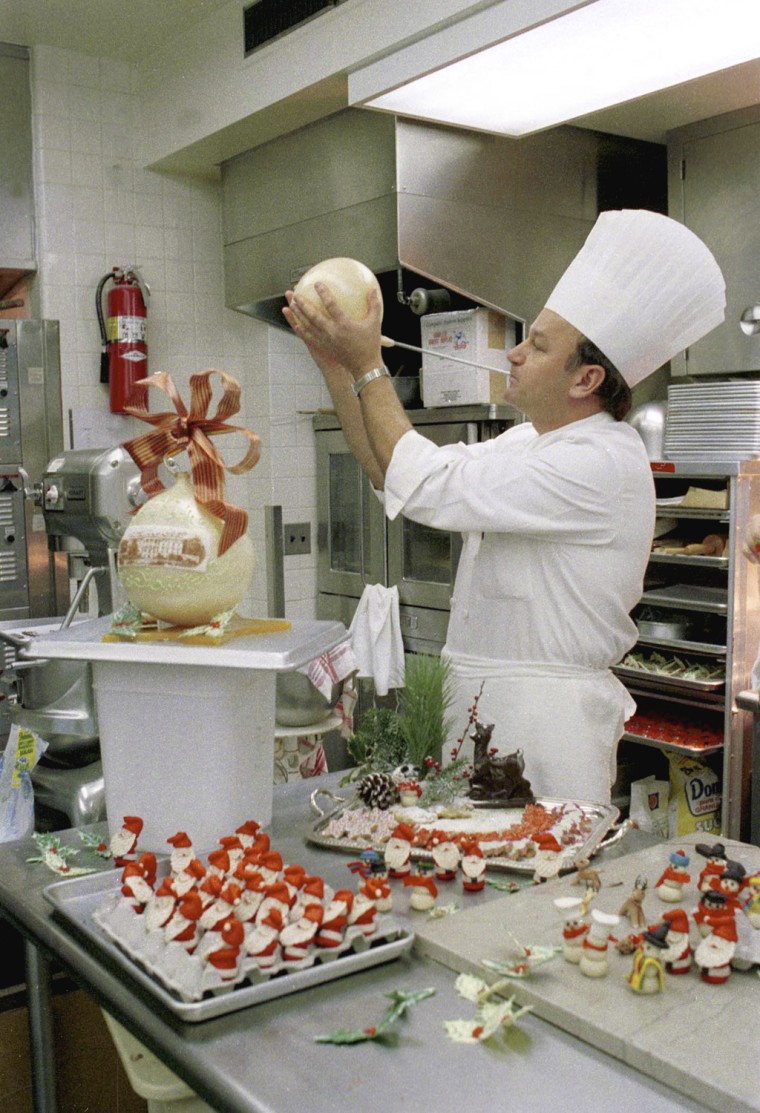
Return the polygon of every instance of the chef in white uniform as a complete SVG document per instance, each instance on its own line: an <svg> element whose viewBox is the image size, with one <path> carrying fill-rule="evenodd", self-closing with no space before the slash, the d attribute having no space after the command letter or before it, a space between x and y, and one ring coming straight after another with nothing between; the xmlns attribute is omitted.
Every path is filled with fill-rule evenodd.
<svg viewBox="0 0 760 1113"><path fill-rule="evenodd" d="M495 724L492 742L502 753L523 749L526 775L536 795L605 803L610 799L617 743L636 705L610 670L637 640L630 612L640 598L655 518L654 486L646 452L638 432L621 420L630 406L630 388L724 320L725 288L719 268L705 245L681 224L657 213L625 210L603 213L521 344L507 353L512 369L505 398L529 418L489 443L438 447L412 428L381 362L380 307L371 293L364 321L350 320L324 285L317 287L326 312L288 292L285 316L310 349L327 382L350 448L384 499L386 513L464 535L464 546L454 589L446 647L455 675L454 739L463 733L473 700L484 683L478 707L479 721Z"/></svg>

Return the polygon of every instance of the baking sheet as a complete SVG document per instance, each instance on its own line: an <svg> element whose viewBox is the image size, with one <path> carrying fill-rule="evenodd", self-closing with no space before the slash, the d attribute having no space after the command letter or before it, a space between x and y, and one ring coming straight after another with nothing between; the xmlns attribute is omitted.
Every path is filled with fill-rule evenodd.
<svg viewBox="0 0 760 1113"><path fill-rule="evenodd" d="M365 941L366 949L348 951L307 968L274 975L255 985L244 982L198 1001L184 1001L134 960L111 939L93 918L93 913L120 889L121 870L110 870L52 883L43 890L43 894L65 926L86 939L91 948L100 955L108 958L133 978L157 1000L185 1022L199 1022L315 986L393 960L411 948L414 934L400 927L391 917L378 916L378 930L372 938Z"/></svg>
<svg viewBox="0 0 760 1113"><path fill-rule="evenodd" d="M682 678L672 674L645 669L633 668L620 665L613 667L612 672L621 677L638 681L647 681L660 686L667 683L667 686L687 691L716 692L725 686L725 678L701 681Z"/></svg>
<svg viewBox="0 0 760 1113"><path fill-rule="evenodd" d="M541 798L535 801L548 809L565 806L571 804L582 811L584 817L590 818L592 825L588 836L581 843L568 848L568 869L571 861L578 857L591 857L620 817L619 809L613 805L605 805L555 799ZM324 835L324 830L333 819L351 811L355 801L348 801L317 788L312 795L312 807L318 811L322 811L317 802L320 796L329 796L335 805L329 812L321 814L307 834L309 841L323 848L356 854L369 849L382 850L382 843L364 839L336 838ZM493 821L505 828L518 821L523 809L488 807L472 802L478 819L484 822ZM531 858L517 861L504 856L485 856L486 868L533 874L536 868ZM414 847L411 856L414 861L432 862L431 851ZM402 818L403 808L393 808L394 813Z"/></svg>

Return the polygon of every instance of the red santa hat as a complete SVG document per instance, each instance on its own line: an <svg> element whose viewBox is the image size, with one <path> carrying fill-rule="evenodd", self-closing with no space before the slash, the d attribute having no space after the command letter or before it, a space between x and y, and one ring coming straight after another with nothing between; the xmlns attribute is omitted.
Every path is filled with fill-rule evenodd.
<svg viewBox="0 0 760 1113"><path fill-rule="evenodd" d="M540 832L533 836L532 840L541 851L550 852L561 852L562 848L555 835L548 831Z"/></svg>
<svg viewBox="0 0 760 1113"><path fill-rule="evenodd" d="M351 910L353 904L354 896L352 891L346 889L342 889L335 892L333 897L333 901L340 901L344 903L349 911Z"/></svg>
<svg viewBox="0 0 760 1113"><path fill-rule="evenodd" d="M244 886L247 891L258 892L263 891L265 887L264 877L259 872L250 872L245 874L245 884Z"/></svg>
<svg viewBox="0 0 760 1113"><path fill-rule="evenodd" d="M463 857L477 857L482 858L484 857L483 852L478 843L474 842L469 842L463 846L462 851Z"/></svg>
<svg viewBox="0 0 760 1113"><path fill-rule="evenodd" d="M677 908L663 913L662 919L668 922L669 929L676 932L689 934L689 924L688 917L685 911L681 908Z"/></svg>
<svg viewBox="0 0 760 1113"><path fill-rule="evenodd" d="M181 872L188 874L197 880L201 880L206 875L206 870L202 862L198 858L193 858Z"/></svg>
<svg viewBox="0 0 760 1113"><path fill-rule="evenodd" d="M223 887L222 879L217 875L207 875L201 883L199 889L213 897L218 897Z"/></svg>
<svg viewBox="0 0 760 1113"><path fill-rule="evenodd" d="M276 906L271 906L261 921L261 925L273 928L277 931L282 931L284 924L282 914Z"/></svg>
<svg viewBox="0 0 760 1113"><path fill-rule="evenodd" d="M203 911L203 904L197 891L191 889L182 899L179 904L178 909L180 915L189 920L196 921L199 919Z"/></svg>
<svg viewBox="0 0 760 1113"><path fill-rule="evenodd" d="M222 848L209 853L208 857L208 861L210 865L219 870L226 873L230 867L230 861L228 852Z"/></svg>
<svg viewBox="0 0 760 1113"><path fill-rule="evenodd" d="M302 887L302 892L315 897L321 900L324 896L324 882L322 878L317 876L307 878Z"/></svg>
<svg viewBox="0 0 760 1113"><path fill-rule="evenodd" d="M284 882L277 882L266 887L266 898L278 901L286 906L290 906L291 898L290 890Z"/></svg>
<svg viewBox="0 0 760 1113"><path fill-rule="evenodd" d="M140 817L134 816L123 816L122 827L136 836L139 836L143 828L143 821Z"/></svg>
<svg viewBox="0 0 760 1113"><path fill-rule="evenodd" d="M297 865L287 865L283 871L283 876L287 882L297 888L302 886L306 878L306 872L303 866Z"/></svg>
<svg viewBox="0 0 760 1113"><path fill-rule="evenodd" d="M236 829L236 834L252 837L256 836L259 830L261 825L255 821L249 820L237 828Z"/></svg>
<svg viewBox="0 0 760 1113"><path fill-rule="evenodd" d="M162 881L159 887L155 892L156 897L163 897L165 896L176 897L177 894L174 888L172 878L166 876Z"/></svg>
<svg viewBox="0 0 760 1113"><path fill-rule="evenodd" d="M394 838L411 843L413 841L415 834L414 828L410 825L405 823L399 823L391 834L391 838Z"/></svg>
<svg viewBox="0 0 760 1113"><path fill-rule="evenodd" d="M245 935L245 930L243 925L236 917L229 917L224 922L221 929L221 937L225 944L235 947L239 947L243 942Z"/></svg>
<svg viewBox="0 0 760 1113"><path fill-rule="evenodd" d="M277 851L268 850L259 857L259 864L263 867L271 871L276 872L282 870L283 866L283 862L281 854Z"/></svg>
<svg viewBox="0 0 760 1113"><path fill-rule="evenodd" d="M141 854L136 864L142 874L147 881L152 884L156 881L157 863L155 854L149 850Z"/></svg>
<svg viewBox="0 0 760 1113"><path fill-rule="evenodd" d="M234 850L243 850L243 845L240 839L236 834L232 836L224 836L218 840L221 846L227 851Z"/></svg>
<svg viewBox="0 0 760 1113"><path fill-rule="evenodd" d="M235 904L239 901L242 894L242 888L233 882L229 882L220 892L220 899L231 905Z"/></svg>
<svg viewBox="0 0 760 1113"><path fill-rule="evenodd" d="M184 848L188 848L192 846L191 840L185 831L180 831L167 839L168 844L169 843L177 849Z"/></svg>
<svg viewBox="0 0 760 1113"><path fill-rule="evenodd" d="M321 905L314 903L310 903L303 912L303 917L311 922L315 923L319 926L322 922L324 914L324 910Z"/></svg>

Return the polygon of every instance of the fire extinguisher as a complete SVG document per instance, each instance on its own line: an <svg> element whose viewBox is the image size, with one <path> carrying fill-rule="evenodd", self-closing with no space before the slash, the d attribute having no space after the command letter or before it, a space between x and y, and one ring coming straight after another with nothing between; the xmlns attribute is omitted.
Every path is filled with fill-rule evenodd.
<svg viewBox="0 0 760 1113"><path fill-rule="evenodd" d="M96 305L102 344L100 382L109 384L110 410L114 413L123 413L127 404L135 401L134 383L148 375L148 356L146 338L147 313L151 290L136 267L121 268L117 266L101 278L97 286ZM104 320L102 297L104 288L110 280L113 284L107 294L107 314Z"/></svg>

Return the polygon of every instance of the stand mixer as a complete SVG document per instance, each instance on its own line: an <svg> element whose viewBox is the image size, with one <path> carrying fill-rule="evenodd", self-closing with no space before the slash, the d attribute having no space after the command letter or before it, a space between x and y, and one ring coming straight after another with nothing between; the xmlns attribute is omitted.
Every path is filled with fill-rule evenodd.
<svg viewBox="0 0 760 1113"><path fill-rule="evenodd" d="M116 550L131 513L141 503L140 471L122 447L111 449L74 450L58 454L46 467L39 483L25 489L26 496L42 509L50 549L67 553L73 596L65 618L20 620L0 625L0 638L16 652L4 678L12 682L10 721L33 730L49 744L45 754L32 774L36 805L43 812L52 813L51 823L61 814L75 827L105 819L105 798L90 666L87 662L23 658L35 636L69 626L86 602L91 581L96 580L99 616L109 614L121 605L122 596L116 568Z"/></svg>

